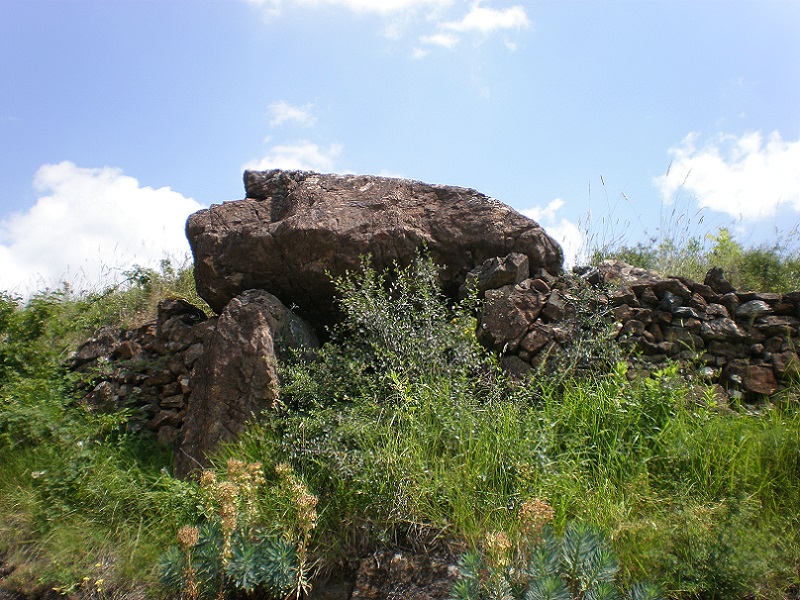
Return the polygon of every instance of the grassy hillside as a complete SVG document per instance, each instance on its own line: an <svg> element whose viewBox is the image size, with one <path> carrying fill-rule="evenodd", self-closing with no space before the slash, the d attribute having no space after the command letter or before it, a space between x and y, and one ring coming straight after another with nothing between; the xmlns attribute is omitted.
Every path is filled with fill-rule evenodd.
<svg viewBox="0 0 800 600"><path fill-rule="evenodd" d="M149 316L160 296L192 294L190 271L137 271L123 288L78 297L64 290L40 294L27 303L4 294L0 305L0 558L16 567L7 582L26 590L54 588L78 598L210 597L233 592L284 596L382 546L422 547L472 557L457 597L520 597L522 589L539 576L533 567L545 548L566 545L583 531L617 588L639 598L635 582L652 581L670 598L780 598L800 581L800 414L797 389L752 406L721 402L712 387L686 381L671 367L644 379L628 378L624 363L579 379L566 364L523 383L509 381L475 341L473 306L451 306L438 294L435 267L422 259L390 279L368 267L337 282L346 319L314 357L302 357L282 366L282 404L216 456L216 467L195 483L171 478L171 452L144 436L126 431L126 411L95 413L77 401L76 376L62 367L69 350L102 324L131 325ZM798 273L792 257L766 251L787 274L787 286ZM550 582L563 579L568 592L578 579L553 569ZM636 249L620 249L616 254L630 258Z"/></svg>

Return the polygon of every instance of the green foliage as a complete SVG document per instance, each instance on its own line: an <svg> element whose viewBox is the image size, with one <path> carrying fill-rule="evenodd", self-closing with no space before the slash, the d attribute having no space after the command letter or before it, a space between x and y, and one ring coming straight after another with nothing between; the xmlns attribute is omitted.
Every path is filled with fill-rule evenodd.
<svg viewBox="0 0 800 600"><path fill-rule="evenodd" d="M484 358L474 336L475 321L465 306L451 308L439 287L439 267L423 255L419 253L408 267L380 273L370 266L369 258L365 259L361 271L337 278L334 281L344 319L335 332L335 339L346 341L348 354L359 359L365 368L375 373L394 374L413 379L451 375L479 365Z"/></svg>
<svg viewBox="0 0 800 600"><path fill-rule="evenodd" d="M618 562L604 533L597 527L581 522L570 522L562 536L558 538L550 527L544 530L541 541L527 553L530 557L527 567L521 569L515 565L473 552L467 553L462 559L459 569L459 577L453 584L450 597L454 600L478 600L496 598L535 600L608 600L626 598L648 598L654 600L662 598L656 587L640 583L635 584L625 593L617 580Z"/></svg>
<svg viewBox="0 0 800 600"><path fill-rule="evenodd" d="M237 589L251 594L257 589L269 593L272 597L283 599L294 587L298 574L296 547L277 535L269 536L254 532L245 526L240 526L232 533L228 555L223 554L224 534L219 520L194 528L185 528L182 532L193 529L197 532L195 540L188 540L180 546L173 546L161 556L158 562L162 585L172 594L182 594L187 598L218 598L227 590Z"/></svg>
<svg viewBox="0 0 800 600"><path fill-rule="evenodd" d="M229 459L225 472L218 475L215 471L204 471L200 478L198 510L206 522L199 526L191 525L181 527L177 533L179 546L173 546L158 559L161 582L168 593L189 598L207 598L220 597L234 591L266 593L275 598L284 598L291 594L299 598L311 588L308 579L308 547L312 531L316 526L316 497L309 494L306 486L286 464L277 466L278 482L267 490L261 464ZM281 499L283 520L273 524L258 502L265 491L269 497ZM265 527L269 525L280 530L267 533Z"/></svg>
<svg viewBox="0 0 800 600"><path fill-rule="evenodd" d="M662 238L649 245L641 244L596 248L590 258L593 265L605 259L621 260L638 267L655 270L666 275L678 275L699 281L703 280L706 272L712 267L721 267L729 280L736 288L770 292L788 292L800 289L800 250L797 231L793 232L784 239L778 238L774 244L754 247L745 247L735 239L729 229L721 228L715 233L709 233L702 238L694 237L677 242L670 238Z"/></svg>
<svg viewBox="0 0 800 600"><path fill-rule="evenodd" d="M135 324L172 285L170 273L132 272L129 287L80 296L63 289L28 301L3 295L0 313L0 550L17 568L10 577L32 588L43 583L66 592L122 596L137 581L166 597L303 593L315 573L329 571L385 544L482 549L466 556L454 592L462 597L523 598L570 598L584 586L584 598L653 598L652 589L634 582L644 577L659 582L672 599L779 597L798 580L796 558L800 553L800 411L796 402L750 407L728 406L716 401L713 388L686 382L674 368L632 379L616 355L576 378L565 369L543 369L532 382L508 381L476 343L470 306L452 306L439 292L435 266L422 257L406 268L377 274L370 266L337 281L345 321L315 356L299 356L282 366L282 405L219 452L216 484L179 481L167 475L172 453L126 430L126 413L89 412L71 397L73 382L60 364L77 342L104 323ZM609 546L597 529L573 531L576 522L592 522L611 534L614 554L588 551ZM602 354L602 338L592 347L593 324L588 318L581 353ZM716 244L719 256L735 256L736 243L722 237ZM563 535L536 536L545 520ZM264 480L257 483L249 466L259 463ZM583 297L576 293L576 308L586 310ZM756 268L773 267L766 254ZM150 585L161 576L165 587Z"/></svg>
<svg viewBox="0 0 800 600"><path fill-rule="evenodd" d="M126 411L91 411L74 398L76 378L62 366L72 349L104 324L124 325L144 317L147 309L141 298L149 298L154 309L159 291L155 287L146 292L136 281L98 293L74 293L69 287L38 293L28 300L0 293L0 509L0 550L17 567L11 578L28 590L47 583L67 593L80 590L91 594L111 593L145 582L167 537L173 535L172 524L188 512L186 489L160 472L171 463L170 451L157 447L154 441L128 432ZM157 276L163 281L191 282L191 273L165 271Z"/></svg>
<svg viewBox="0 0 800 600"><path fill-rule="evenodd" d="M680 512L674 516L673 529L665 560L665 568L668 580L683 595L705 599L720 599L741 597L752 591L751 586L768 567L764 562L765 558L752 548L752 544L760 535L754 523L756 507L754 501L733 499L715 503L711 503ZM748 531L748 544L743 544L736 538L744 531Z"/></svg>
<svg viewBox="0 0 800 600"><path fill-rule="evenodd" d="M232 451L269 465L288 460L318 493L322 507L315 545L322 563L336 564L382 543L402 542L420 544L426 540L478 544L493 532L503 532L513 542L522 536L521 508L534 497L553 499L557 527L574 518L593 520L621 533L618 549L625 565L617 576L632 597L647 597L647 589L629 584L637 574L646 573L680 597L703 597L717 580L739 578L755 590L763 579L788 578L794 564L769 531L795 530L800 499L790 481L797 474L798 416L795 405L759 413L735 412L715 406L711 389L691 388L675 367L630 380L623 362L612 369L575 380L560 373L540 373L540 379L516 386L491 370L491 363L484 362L479 369L447 363L449 343L439 344L440 354L425 359L438 365L431 373L423 367L405 368L399 355L412 356L405 342L372 349L387 329L363 327L335 338L318 354L316 362L300 361L284 370L283 398L289 408L250 429ZM735 494L753 497L764 509L725 527L751 539L752 530L762 531L752 551L771 558L752 562L753 568L743 569L741 543L728 566L721 562L714 574L697 578L693 588L682 584L704 555L714 555L714 536L696 536L684 544L671 524L681 511L691 515L708 500L730 498ZM385 304L361 297L351 323L389 323ZM493 598L509 593L503 578L489 578ZM361 294L384 296L387 288L370 283L367 292L352 281ZM716 526L723 514L714 511L708 523L687 523L684 528ZM446 306L438 314L444 332L455 318ZM693 557L676 569L669 557L678 552ZM394 371L380 371L377 365L397 365Z"/></svg>

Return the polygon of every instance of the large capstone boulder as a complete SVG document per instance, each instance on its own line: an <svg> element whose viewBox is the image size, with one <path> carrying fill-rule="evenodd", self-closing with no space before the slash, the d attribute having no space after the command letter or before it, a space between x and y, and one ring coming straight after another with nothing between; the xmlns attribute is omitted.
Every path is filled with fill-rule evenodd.
<svg viewBox="0 0 800 600"><path fill-rule="evenodd" d="M208 457L221 442L231 440L245 429L246 423L277 403L279 388L277 358L295 349L307 348L318 344L315 333L275 297L261 290L247 290L230 301L218 319L216 325L203 340L203 353L195 365L192 386L179 447L175 457L175 476L182 477L197 469L208 465Z"/></svg>
<svg viewBox="0 0 800 600"><path fill-rule="evenodd" d="M187 235L193 252L198 293L217 311L221 311L230 300L245 289L265 289L315 322L329 323L334 316L332 277L360 268L363 257L370 255L373 267L383 269L395 262L406 266L421 246L426 246L434 262L445 267L441 282L446 292L455 297L468 272L488 259L514 252L527 256L531 273L543 270L556 275L562 268L562 249L538 224L505 205L474 190L385 177L324 175L311 172L274 170L261 172L246 171L244 176L247 199L211 206L192 215L187 222Z"/></svg>

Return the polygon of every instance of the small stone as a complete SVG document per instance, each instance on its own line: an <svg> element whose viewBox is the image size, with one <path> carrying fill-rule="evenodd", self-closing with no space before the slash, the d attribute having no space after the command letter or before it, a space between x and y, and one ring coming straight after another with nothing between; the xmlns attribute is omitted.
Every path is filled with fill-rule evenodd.
<svg viewBox="0 0 800 600"><path fill-rule="evenodd" d="M153 387L160 387L168 384L173 381L173 376L170 372L166 371L160 371L142 381L142 386Z"/></svg>
<svg viewBox="0 0 800 600"><path fill-rule="evenodd" d="M540 323L536 323L529 332L523 339L520 344L521 347L532 355L534 355L539 352L539 350L552 340L553 335L552 330L550 325Z"/></svg>
<svg viewBox="0 0 800 600"><path fill-rule="evenodd" d="M800 360L794 351L785 351L787 352L776 353L772 355L772 360L775 371L779 378L797 380L800 376Z"/></svg>
<svg viewBox="0 0 800 600"><path fill-rule="evenodd" d="M616 306L613 310L614 316L616 320L622 321L626 321L632 318L633 314L633 309L627 304L621 304L623 305Z"/></svg>
<svg viewBox="0 0 800 600"><path fill-rule="evenodd" d="M789 316L769 315L757 318L755 325L756 329L768 336L775 336L783 338L790 337L798 332L800 325L800 319Z"/></svg>
<svg viewBox="0 0 800 600"><path fill-rule="evenodd" d="M157 413L150 421L147 426L151 430L155 431L164 426L180 427L181 420L178 416L178 412L172 408L167 410L163 410Z"/></svg>
<svg viewBox="0 0 800 600"><path fill-rule="evenodd" d="M525 362L517 356L511 355L503 356L502 365L503 369L514 379L524 379L531 371L531 365Z"/></svg>
<svg viewBox="0 0 800 600"><path fill-rule="evenodd" d="M716 303L709 303L706 307L705 311L708 318L730 318L730 315L726 307L720 304Z"/></svg>
<svg viewBox="0 0 800 600"><path fill-rule="evenodd" d="M134 357L138 349L134 343L130 341L125 341L121 343L112 351L111 356L113 359L128 360Z"/></svg>
<svg viewBox="0 0 800 600"><path fill-rule="evenodd" d="M691 287L694 294L698 295L703 298L707 302L711 302L718 295L710 286L703 284L698 283L694 283Z"/></svg>
<svg viewBox="0 0 800 600"><path fill-rule="evenodd" d="M686 319L690 318L698 320L702 318L699 312L695 309L690 307L684 306L677 306L672 312L675 317Z"/></svg>
<svg viewBox="0 0 800 600"><path fill-rule="evenodd" d="M734 291L733 286L727 280L724 275L723 269L719 267L712 267L707 273L704 280L704 285L709 287L718 294L726 294Z"/></svg>
<svg viewBox="0 0 800 600"><path fill-rule="evenodd" d="M173 381L162 387L161 397L164 398L175 395L176 394L181 393L181 387L178 381Z"/></svg>
<svg viewBox="0 0 800 600"><path fill-rule="evenodd" d="M542 309L542 315L552 322L560 321L564 315L566 305L564 299L557 290L553 290L550 294L547 301Z"/></svg>
<svg viewBox="0 0 800 600"><path fill-rule="evenodd" d="M762 300L752 300L742 304L737 308L735 310L736 317L748 320L752 322L757 318L772 312L771 306Z"/></svg>
<svg viewBox="0 0 800 600"><path fill-rule="evenodd" d="M639 299L642 303L650 305L655 306L659 304L659 299L650 287L645 287L639 295Z"/></svg>
<svg viewBox="0 0 800 600"><path fill-rule="evenodd" d="M719 356L723 356L727 358L746 358L749 354L749 348L742 344L738 344L720 340L711 340L708 344L708 351L713 354Z"/></svg>
<svg viewBox="0 0 800 600"><path fill-rule="evenodd" d="M645 326L642 322L635 320L630 320L624 323L619 335L623 337L641 336L645 330Z"/></svg>
<svg viewBox="0 0 800 600"><path fill-rule="evenodd" d="M635 302L638 303L634 292L628 285L621 285L611 291L610 298L610 302L611 306L627 305L631 305Z"/></svg>
<svg viewBox="0 0 800 600"><path fill-rule="evenodd" d="M459 296L462 300L476 291L479 297L483 297L484 292L489 289L497 289L507 285L514 285L528 279L530 273L528 256L520 253L511 253L503 257L496 257L487 259L480 266L470 270L459 290Z"/></svg>
<svg viewBox="0 0 800 600"><path fill-rule="evenodd" d="M752 393L760 395L770 395L775 393L779 388L772 369L767 367L751 365L748 370L744 385L746 389Z"/></svg>
<svg viewBox="0 0 800 600"><path fill-rule="evenodd" d="M551 290L550 286L548 284L545 280L538 278L531 280L531 289L535 290L541 294L549 294Z"/></svg>
<svg viewBox="0 0 800 600"><path fill-rule="evenodd" d="M161 407L166 408L182 408L185 404L185 400L183 394L178 394L161 399L159 403Z"/></svg>
<svg viewBox="0 0 800 600"><path fill-rule="evenodd" d="M737 295L733 293L729 293L723 295L719 300L719 304L723 305L727 309L730 314L734 314L740 303L739 299Z"/></svg>
<svg viewBox="0 0 800 600"><path fill-rule="evenodd" d="M707 321L702 323L701 332L702 337L706 340L739 340L744 339L746 335L733 320L724 318L720 318Z"/></svg>
<svg viewBox="0 0 800 600"><path fill-rule="evenodd" d="M689 299L692 294L691 290L677 278L667 278L656 282L652 286L653 292L658 296L663 298L666 294L668 292L681 298L681 302Z"/></svg>

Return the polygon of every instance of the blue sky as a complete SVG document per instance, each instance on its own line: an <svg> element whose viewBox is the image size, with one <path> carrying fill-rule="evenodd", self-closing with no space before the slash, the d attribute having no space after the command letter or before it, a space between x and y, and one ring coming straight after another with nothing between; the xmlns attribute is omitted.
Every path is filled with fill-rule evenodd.
<svg viewBox="0 0 800 600"><path fill-rule="evenodd" d="M330 172L374 173L475 188L535 217L575 255L581 239L645 241L662 230L700 234L729 225L745 244L772 243L776 228L787 235L800 221L800 3L795 1L657 0L598 1L442 0L0 0L0 289L20 290L55 285L63 279L87 287L111 281L132 264L156 265L163 256L180 257L188 251L182 228L187 214L209 204L243 197L243 168L302 168Z"/></svg>

